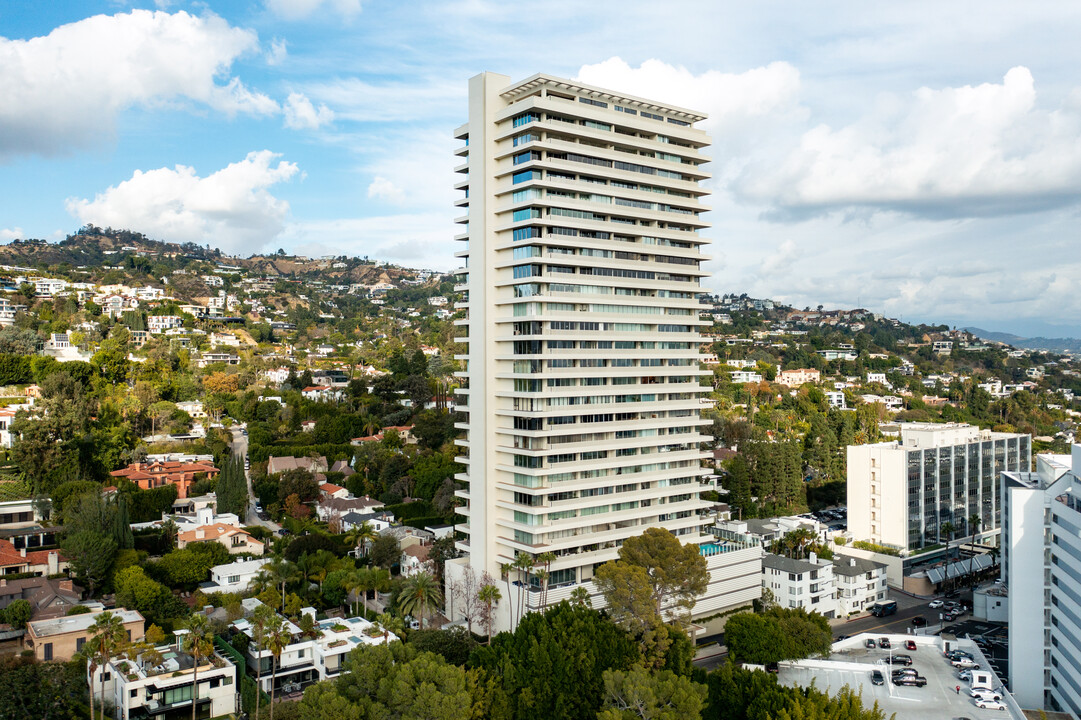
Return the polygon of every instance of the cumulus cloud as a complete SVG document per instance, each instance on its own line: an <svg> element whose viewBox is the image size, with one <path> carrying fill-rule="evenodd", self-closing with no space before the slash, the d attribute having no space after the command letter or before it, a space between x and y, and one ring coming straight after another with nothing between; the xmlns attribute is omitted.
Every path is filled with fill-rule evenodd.
<svg viewBox="0 0 1081 720"><path fill-rule="evenodd" d="M304 94L293 92L288 97L283 107L284 113L284 123L286 127L294 129L316 129L333 121L334 113L324 104L320 104L317 109Z"/></svg>
<svg viewBox="0 0 1081 720"><path fill-rule="evenodd" d="M268 150L249 153L245 158L205 177L198 176L194 168L182 165L145 171L136 170L131 178L98 194L93 200L70 198L66 205L69 212L81 222L104 226L137 228L142 232L168 241L207 244L235 253L254 252L273 240L282 232L289 209L289 204L271 194L268 188L292 178L298 171L296 164L277 159L281 156Z"/></svg>
<svg viewBox="0 0 1081 720"><path fill-rule="evenodd" d="M99 15L55 28L49 35L25 40L0 39L0 129L0 159L16 154L37 153L49 155L93 144L111 131L118 112L135 105L151 106L180 101L194 102L225 113L273 114L279 111L277 103L266 95L249 90L237 77L229 77L229 68L237 58L258 48L256 33L231 26L224 20L211 14L199 17L183 12L172 14L136 9L130 13L111 16Z"/></svg>
<svg viewBox="0 0 1081 720"><path fill-rule="evenodd" d="M317 13L323 15L331 13L346 19L351 19L361 12L362 4L360 0L266 0L266 7L274 14L284 19L291 20L305 19Z"/></svg>
<svg viewBox="0 0 1081 720"><path fill-rule="evenodd" d="M6 243L16 239L24 239L25 235L23 229L20 227L15 227L13 228L0 228L0 242Z"/></svg>
<svg viewBox="0 0 1081 720"><path fill-rule="evenodd" d="M781 162L752 161L733 185L741 196L773 206L784 217L853 209L896 210L920 216L950 218L988 216L1043 210L1077 202L1081 173L1081 115L1076 106L1047 111L1039 106L1034 78L1027 68L1015 67L998 83L936 89L922 88L905 97L883 94L865 116L839 129L822 124L805 131Z"/></svg>

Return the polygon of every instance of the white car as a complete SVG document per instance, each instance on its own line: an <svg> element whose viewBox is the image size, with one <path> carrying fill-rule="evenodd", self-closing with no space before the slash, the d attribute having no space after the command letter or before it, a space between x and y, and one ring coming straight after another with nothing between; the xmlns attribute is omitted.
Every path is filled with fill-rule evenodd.
<svg viewBox="0 0 1081 720"><path fill-rule="evenodd" d="M1002 710L1003 712L1006 708L1006 705L1000 701L992 700L977 699L974 701L976 706L982 709Z"/></svg>
<svg viewBox="0 0 1081 720"><path fill-rule="evenodd" d="M970 670L963 670L957 673L957 679L967 682L971 681L972 674Z"/></svg>
<svg viewBox="0 0 1081 720"><path fill-rule="evenodd" d="M936 609L940 608L944 606L944 601L935 599L929 603L928 607L932 609Z"/></svg>
<svg viewBox="0 0 1081 720"><path fill-rule="evenodd" d="M970 690L970 696L978 700L983 700L1000 701L1002 697L1001 693L992 690L987 688L974 688Z"/></svg>
<svg viewBox="0 0 1081 720"><path fill-rule="evenodd" d="M959 669L980 669L980 665L972 660L967 658L961 658L957 660L951 661L951 665Z"/></svg>

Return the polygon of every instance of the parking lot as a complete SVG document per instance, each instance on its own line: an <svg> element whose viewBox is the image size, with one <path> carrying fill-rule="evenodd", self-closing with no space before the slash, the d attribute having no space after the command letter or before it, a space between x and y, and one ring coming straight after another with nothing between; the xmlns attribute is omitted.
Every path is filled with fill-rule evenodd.
<svg viewBox="0 0 1081 720"><path fill-rule="evenodd" d="M951 633L958 637L970 636L979 646L981 650L987 658L991 667L1008 688L1008 658L1007 629L1004 625L971 619L947 625L941 632Z"/></svg>
<svg viewBox="0 0 1081 720"><path fill-rule="evenodd" d="M841 644L828 661L820 662L815 666L792 666L782 663L779 675L780 682L792 686L809 686L813 681L817 688L834 694L846 685L862 695L865 705L876 701L888 716L895 713L898 720L951 720L958 717L966 717L974 720L1011 717L1009 712L979 709L968 694L968 683L957 679L956 671L937 647L938 638L926 636L917 639L917 651L903 649L905 636L892 636L894 654L903 653L913 657L912 667L929 682L923 687L894 686L890 683L875 686L871 681L871 671L877 668L889 675L890 666L885 661L891 651L878 648L868 649L862 646L864 635Z"/></svg>

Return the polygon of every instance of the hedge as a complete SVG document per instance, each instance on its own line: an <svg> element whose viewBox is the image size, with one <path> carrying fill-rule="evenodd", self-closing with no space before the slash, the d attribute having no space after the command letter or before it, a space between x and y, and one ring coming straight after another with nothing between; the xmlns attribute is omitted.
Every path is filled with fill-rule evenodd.
<svg viewBox="0 0 1081 720"><path fill-rule="evenodd" d="M344 459L351 459L355 448L349 444L288 445L284 444L275 444L262 446L250 446L249 451L249 458L252 463L268 461L271 456L284 457L296 457L325 456L329 462Z"/></svg>

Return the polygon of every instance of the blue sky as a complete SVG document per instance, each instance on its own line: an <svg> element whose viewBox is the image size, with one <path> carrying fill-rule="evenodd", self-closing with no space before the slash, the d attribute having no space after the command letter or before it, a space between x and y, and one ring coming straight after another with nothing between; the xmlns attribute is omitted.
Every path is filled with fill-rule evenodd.
<svg viewBox="0 0 1081 720"><path fill-rule="evenodd" d="M518 79L541 71L705 111L713 138L710 289L773 297L796 305L863 306L911 321L937 321L1031 334L1081 334L1078 243L1081 163L1081 4L1027 2L931 3L542 2L327 0L238 0L234 2L6 2L0 9L0 242L19 237L61 238L85 222L136 229L163 240L199 242L242 255L281 247L301 253L366 255L414 266L453 267L453 128L465 120L466 80L487 69Z"/></svg>

